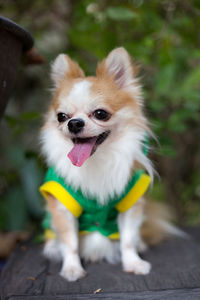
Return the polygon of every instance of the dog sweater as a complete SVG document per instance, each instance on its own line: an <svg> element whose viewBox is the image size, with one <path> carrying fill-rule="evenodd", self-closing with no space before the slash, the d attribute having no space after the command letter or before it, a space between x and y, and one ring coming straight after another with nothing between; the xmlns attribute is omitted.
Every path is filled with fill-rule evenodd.
<svg viewBox="0 0 200 300"><path fill-rule="evenodd" d="M46 175L45 182L40 188L40 191L46 199L48 194L50 194L58 200L78 219L79 227L79 234L86 234L90 232L98 231L103 235L113 239L119 239L119 232L117 222L117 218L118 214L126 211L133 206L146 191L150 183L150 176L146 174L144 170L138 169L133 175L122 194L118 196L117 195L107 200L105 205L100 205L97 199L84 196L81 190L74 190L63 178L58 175L53 167L50 167ZM51 225L51 214L47 211L43 222L43 226L45 230L46 239L55 237L55 233L52 232Z"/></svg>

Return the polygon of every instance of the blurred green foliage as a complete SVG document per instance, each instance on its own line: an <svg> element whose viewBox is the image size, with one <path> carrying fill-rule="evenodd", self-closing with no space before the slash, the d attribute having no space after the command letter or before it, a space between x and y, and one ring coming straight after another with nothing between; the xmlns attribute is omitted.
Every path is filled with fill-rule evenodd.
<svg viewBox="0 0 200 300"><path fill-rule="evenodd" d="M23 0L17 1L8 0L5 5L0 4L2 14L23 26L31 32L35 39L35 46L40 53L44 55L49 63L61 52L66 52L74 59L78 61L87 74L94 74L97 61L101 60L114 48L118 46L124 46L140 67L140 74L145 102L145 112L150 120L152 128L159 140L159 146L155 143L153 152L151 156L160 175L161 179L155 181L154 187L151 192L151 196L171 204L176 211L180 222L195 224L200 222L200 110L200 2L196 0L148 0L113 0L107 1L75 0L54 0L48 1L48 11L45 3L38 0L31 2ZM21 67L15 90L2 123L1 138L0 144L1 148L0 193L1 198L0 207L0 229L8 230L34 228L41 217L43 212L41 199L37 191L44 175L44 163L39 155L38 130L42 123L42 115L51 97L47 89L51 87L49 79L49 69L47 65Z"/></svg>

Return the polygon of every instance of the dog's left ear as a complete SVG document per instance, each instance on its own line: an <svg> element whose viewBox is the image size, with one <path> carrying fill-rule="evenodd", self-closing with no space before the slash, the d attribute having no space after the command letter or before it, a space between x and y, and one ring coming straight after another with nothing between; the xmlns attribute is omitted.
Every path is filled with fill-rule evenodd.
<svg viewBox="0 0 200 300"><path fill-rule="evenodd" d="M112 52L110 52L106 59L99 64L97 68L97 77L109 76L117 85L120 89L131 87L132 85L136 83L136 68L133 67L132 61L127 51L122 47L114 49Z"/></svg>
<svg viewBox="0 0 200 300"><path fill-rule="evenodd" d="M64 54L59 54L53 63L51 67L51 77L56 87L59 87L60 84L66 77L67 79L72 78L82 78L85 76L83 71L75 61L71 60L69 56Z"/></svg>

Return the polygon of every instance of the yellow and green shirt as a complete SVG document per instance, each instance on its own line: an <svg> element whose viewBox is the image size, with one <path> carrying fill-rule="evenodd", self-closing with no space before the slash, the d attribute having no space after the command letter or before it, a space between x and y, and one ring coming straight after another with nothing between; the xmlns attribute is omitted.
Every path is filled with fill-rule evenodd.
<svg viewBox="0 0 200 300"><path fill-rule="evenodd" d="M53 167L51 167L46 174L45 183L40 187L40 191L45 198L50 194L59 200L79 221L79 228L80 234L97 231L103 235L113 239L119 239L119 233L117 223L117 218L118 214L126 211L133 206L146 191L150 183L150 176L145 173L142 169L135 171L131 179L127 185L123 193L119 196L108 199L105 205L100 205L97 200L94 198L85 197L80 190L75 191L70 185L66 183L64 179L58 175ZM47 212L43 222L43 226L46 231L46 237L49 238L54 237L51 231L51 216L49 212Z"/></svg>

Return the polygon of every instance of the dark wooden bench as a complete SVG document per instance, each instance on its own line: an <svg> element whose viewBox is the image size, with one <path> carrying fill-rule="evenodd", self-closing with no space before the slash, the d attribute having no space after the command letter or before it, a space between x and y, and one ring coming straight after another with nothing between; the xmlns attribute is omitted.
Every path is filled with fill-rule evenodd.
<svg viewBox="0 0 200 300"><path fill-rule="evenodd" d="M187 300L192 299L200 299L200 228L191 228L186 231L191 235L190 239L173 238L161 244L150 249L145 253L144 258L151 262L153 267L151 273L146 276L139 276L123 273L120 265L110 265L104 262L97 264L86 264L85 267L88 273L87 277L77 282L69 283L58 275L60 269L60 265L54 262L50 262L42 256L42 245L36 245L29 243L19 247L11 257L2 273L1 280L1 292L2 300L16 300L24 300L28 299L33 300L39 299L44 300L48 300L55 299L59 300L70 299L126 299L142 300L151 299L160 299L164 300L179 299Z"/></svg>

